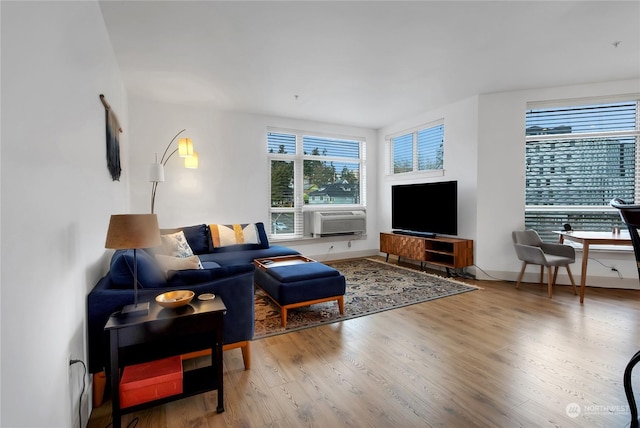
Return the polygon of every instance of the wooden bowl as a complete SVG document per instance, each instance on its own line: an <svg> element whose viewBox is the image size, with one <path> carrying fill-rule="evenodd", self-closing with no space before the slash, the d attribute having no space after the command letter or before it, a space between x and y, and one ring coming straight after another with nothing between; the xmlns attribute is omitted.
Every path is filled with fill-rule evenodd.
<svg viewBox="0 0 640 428"><path fill-rule="evenodd" d="M176 291L171 291L158 295L155 299L158 304L165 308L175 308L183 306L189 304L193 298L195 294L193 291L185 290L174 290Z"/></svg>

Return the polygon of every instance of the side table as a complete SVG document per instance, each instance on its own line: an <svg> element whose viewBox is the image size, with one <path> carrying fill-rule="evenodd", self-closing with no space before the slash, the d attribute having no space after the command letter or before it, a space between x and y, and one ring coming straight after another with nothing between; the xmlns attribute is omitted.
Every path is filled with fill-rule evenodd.
<svg viewBox="0 0 640 428"><path fill-rule="evenodd" d="M112 396L112 415L114 428L120 428L122 415L178 399L217 389L217 413L224 412L223 373L222 354L223 316L226 312L226 307L220 297L216 296L214 300L202 301L194 299L190 304L174 309L163 308L155 302L151 302L148 315L137 316L123 316L118 312L111 316L105 326L105 331L109 333L110 351L110 376ZM183 373L183 393L153 401L121 409L119 395L121 370L124 366L146 362L211 348L211 365Z"/></svg>

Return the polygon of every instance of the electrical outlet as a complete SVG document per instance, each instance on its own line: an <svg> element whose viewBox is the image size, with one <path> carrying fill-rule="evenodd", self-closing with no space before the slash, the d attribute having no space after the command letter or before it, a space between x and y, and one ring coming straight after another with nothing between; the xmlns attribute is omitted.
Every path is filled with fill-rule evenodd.
<svg viewBox="0 0 640 428"><path fill-rule="evenodd" d="M329 248L330 251L333 250L334 246L332 244Z"/></svg>

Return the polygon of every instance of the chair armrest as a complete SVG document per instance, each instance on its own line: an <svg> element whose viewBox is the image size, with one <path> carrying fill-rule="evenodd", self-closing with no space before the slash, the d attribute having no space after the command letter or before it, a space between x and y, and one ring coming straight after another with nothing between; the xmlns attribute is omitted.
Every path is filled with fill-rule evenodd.
<svg viewBox="0 0 640 428"><path fill-rule="evenodd" d="M575 249L571 246L562 244L546 243L542 243L541 247L544 253L552 255L566 257L575 259Z"/></svg>
<svg viewBox="0 0 640 428"><path fill-rule="evenodd" d="M528 263L544 265L546 262L543 251L540 247L526 245L514 243L516 253L519 259Z"/></svg>

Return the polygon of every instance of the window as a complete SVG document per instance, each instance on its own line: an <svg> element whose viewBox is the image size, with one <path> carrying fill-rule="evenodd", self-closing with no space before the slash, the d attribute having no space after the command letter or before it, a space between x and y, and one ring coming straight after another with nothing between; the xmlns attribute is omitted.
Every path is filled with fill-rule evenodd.
<svg viewBox="0 0 640 428"><path fill-rule="evenodd" d="M563 224L570 223L575 230L594 230L606 231L621 224L619 213L609 205L612 198L618 197L630 202L639 200L636 179L640 166L640 162L636 162L640 129L637 99L632 101L555 107L531 108L526 112L526 145L525 226L537 230L543 239L548 241L557 240L557 236L552 231L561 229Z"/></svg>
<svg viewBox="0 0 640 428"><path fill-rule="evenodd" d="M365 169L365 143L362 139L323 136L297 131L274 131L267 132L267 147L270 164L270 202L271 234L279 236L300 237L304 235L304 224L303 207L349 206L364 207Z"/></svg>
<svg viewBox="0 0 640 428"><path fill-rule="evenodd" d="M398 174L416 172L439 170L443 169L444 124L439 121L438 123L425 126L412 131L406 132L391 138L392 174Z"/></svg>

